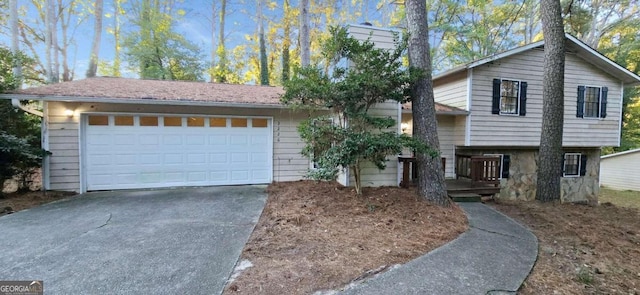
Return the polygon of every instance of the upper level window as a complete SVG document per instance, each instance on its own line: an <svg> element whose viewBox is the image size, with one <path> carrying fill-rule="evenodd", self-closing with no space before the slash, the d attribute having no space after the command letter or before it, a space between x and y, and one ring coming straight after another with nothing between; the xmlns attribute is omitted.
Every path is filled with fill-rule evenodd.
<svg viewBox="0 0 640 295"><path fill-rule="evenodd" d="M526 96L527 82L517 80L503 79L493 79L493 91L492 114L501 114L525 116L526 112Z"/></svg>
<svg viewBox="0 0 640 295"><path fill-rule="evenodd" d="M518 114L519 96L519 86L520 82L511 80L501 80L500 107L500 114Z"/></svg>
<svg viewBox="0 0 640 295"><path fill-rule="evenodd" d="M582 86L578 86L577 111L577 117L584 118L606 118L606 109L608 88L606 87Z"/></svg>

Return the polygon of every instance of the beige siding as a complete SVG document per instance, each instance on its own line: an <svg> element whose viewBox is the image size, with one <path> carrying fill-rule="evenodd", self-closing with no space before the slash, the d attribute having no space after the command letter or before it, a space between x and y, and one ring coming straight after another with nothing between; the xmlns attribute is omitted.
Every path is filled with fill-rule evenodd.
<svg viewBox="0 0 640 295"><path fill-rule="evenodd" d="M473 73L470 142L471 146L538 146L540 140L542 116L542 81L543 49L533 49L474 68ZM565 90L565 116L563 146L588 147L613 146L618 145L618 133L620 114L621 86L619 81L572 54L568 53L566 57ZM493 78L514 79L528 82L527 99L527 116L491 115L492 91L492 82ZM576 118L577 85L604 86L609 87L607 111L607 119L590 119Z"/></svg>
<svg viewBox="0 0 640 295"><path fill-rule="evenodd" d="M456 145L461 145L464 141L464 133L460 134L459 129L464 128L464 116L448 116L440 115L437 116L438 124L438 129L439 149L442 157L446 158L445 171L445 177L450 178L455 177L454 164L455 149ZM412 134L412 114L408 113L404 113L402 116L402 122L407 124L409 126L404 132L408 134ZM402 154L410 155L410 151L406 151ZM458 125L462 122L462 127Z"/></svg>
<svg viewBox="0 0 640 295"><path fill-rule="evenodd" d="M300 152L303 146L296 129L300 121L304 119L305 115L281 109L226 108L216 107L165 106L157 105L131 105L127 104L73 103L51 102L49 106L49 146L52 153L50 160L50 189L55 190L80 191L80 161L79 127L80 113L95 112L154 113L196 114L209 115L269 116L273 118L273 181L282 181L299 180L304 176L309 167L309 160L302 156ZM64 115L64 109L76 109L76 114L73 118L69 118Z"/></svg>
<svg viewBox="0 0 640 295"><path fill-rule="evenodd" d="M437 80L434 80L434 98L436 102L468 110L467 99L468 88L467 79L467 72L465 71Z"/></svg>
<svg viewBox="0 0 640 295"><path fill-rule="evenodd" d="M371 162L362 163L361 178L363 186L398 186L398 162L396 156L390 156L387 158L386 169L380 170L374 165ZM399 123L398 112L399 104L395 102L390 101L373 106L368 113L373 116L384 117L390 117L396 120L396 125L386 131L397 132ZM353 172L350 175L350 184L354 184Z"/></svg>
<svg viewBox="0 0 640 295"><path fill-rule="evenodd" d="M390 30L373 27L349 26L348 31L350 35L359 40L368 40L374 43L377 48L388 49L393 49L396 47L396 43L394 41L394 35L400 36L400 32L395 32Z"/></svg>
<svg viewBox="0 0 640 295"><path fill-rule="evenodd" d="M638 175L640 175L640 151L630 153L613 157L603 158L600 163L600 184L609 188L620 190L631 190L640 191L640 183L638 180Z"/></svg>

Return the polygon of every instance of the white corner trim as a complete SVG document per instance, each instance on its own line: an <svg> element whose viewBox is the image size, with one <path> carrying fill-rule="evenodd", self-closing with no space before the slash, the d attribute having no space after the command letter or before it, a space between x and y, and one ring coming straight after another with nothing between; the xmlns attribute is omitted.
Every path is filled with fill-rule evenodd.
<svg viewBox="0 0 640 295"><path fill-rule="evenodd" d="M465 127L465 146L470 146L471 134L471 114L472 116L471 109L472 98L473 82L473 69L469 68L467 72L467 101L466 110L469 112L466 118Z"/></svg>
<svg viewBox="0 0 640 295"><path fill-rule="evenodd" d="M48 104L45 100L43 103L43 114L41 126L41 145L43 150L49 151L49 117ZM50 157L47 155L43 157L41 172L42 170L42 189L46 191L51 189L50 184Z"/></svg>
<svg viewBox="0 0 640 295"><path fill-rule="evenodd" d="M401 103L397 103L397 132L398 134L402 134L402 105ZM396 166L397 177L396 182L399 186L401 179L401 170L400 172L401 166L400 168L399 162Z"/></svg>
<svg viewBox="0 0 640 295"><path fill-rule="evenodd" d="M617 147L621 146L621 137L622 127L623 115L622 117L623 111L624 89L624 82L620 81L620 100L619 104L620 106L618 119L619 117L619 127L617 139Z"/></svg>

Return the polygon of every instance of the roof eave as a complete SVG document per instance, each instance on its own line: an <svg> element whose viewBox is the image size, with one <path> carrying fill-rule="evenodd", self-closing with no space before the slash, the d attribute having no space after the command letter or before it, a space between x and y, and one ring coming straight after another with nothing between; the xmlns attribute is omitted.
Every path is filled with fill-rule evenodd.
<svg viewBox="0 0 640 295"><path fill-rule="evenodd" d="M615 77L622 81L627 86L635 86L640 85L640 77L631 71L620 65L610 59L589 46L575 37L569 34L565 34L567 39L571 41L587 52L601 59L607 64L612 67L623 75L623 77Z"/></svg>
<svg viewBox="0 0 640 295"><path fill-rule="evenodd" d="M469 114L469 112L467 111L436 111L436 115L442 115L461 116L465 116ZM412 110L410 109L402 109L402 113L405 114L412 114Z"/></svg>
<svg viewBox="0 0 640 295"><path fill-rule="evenodd" d="M172 100L150 99L109 98L97 97L71 96L54 96L40 95L18 94L0 94L0 98L8 99L31 100L49 101L72 102L91 102L108 103L131 104L169 105L190 106L208 106L229 107L252 108L265 108L286 109L290 107L282 104L243 103L229 102L215 102L207 101L185 100Z"/></svg>
<svg viewBox="0 0 640 295"><path fill-rule="evenodd" d="M603 159L615 157L633 153L640 152L640 148L636 149L634 149L621 152L616 153L603 156L601 156L601 159Z"/></svg>

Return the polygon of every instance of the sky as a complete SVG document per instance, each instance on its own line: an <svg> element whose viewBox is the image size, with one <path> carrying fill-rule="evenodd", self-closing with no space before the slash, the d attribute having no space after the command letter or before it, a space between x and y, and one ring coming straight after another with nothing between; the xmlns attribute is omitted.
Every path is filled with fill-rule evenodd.
<svg viewBox="0 0 640 295"><path fill-rule="evenodd" d="M182 0L177 2L176 6L186 12L185 16L176 23L175 30L200 47L208 61L212 43L211 38L212 26L211 22L212 16L212 4L219 6L219 0ZM255 20L257 5L255 0L227 0L227 14L225 27L226 35L225 45L230 48L247 41L244 35L256 33L257 27ZM75 65L75 79L83 79L88 65L94 24L92 15L87 15L77 28L75 32L75 42L72 46L69 53L69 62ZM100 51L100 60L112 61L114 57L114 36L106 31L113 27L114 21L113 15L114 5L112 0L104 0L103 30ZM18 0L22 13L21 17L24 22L32 24L40 23L37 16L37 11L28 0ZM277 0L275 10L264 9L265 17L274 20L280 19L282 12L282 0ZM0 44L10 46L10 36L7 34L8 30L3 30L0 36ZM123 63L123 75L132 77L136 76L135 72L127 70ZM39 56L44 56L43 43L37 51ZM297 7L299 0L290 0L291 7ZM125 20L122 28L125 33L129 28ZM22 44L21 49L31 55L30 51ZM128 4L137 0L129 0L124 5L125 10ZM215 20L216 40L217 38L217 15ZM376 15L376 11L373 6L369 11ZM71 19L73 23L80 21L82 18ZM364 16L359 21L364 22ZM63 0L65 4L69 0Z"/></svg>

